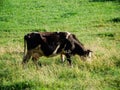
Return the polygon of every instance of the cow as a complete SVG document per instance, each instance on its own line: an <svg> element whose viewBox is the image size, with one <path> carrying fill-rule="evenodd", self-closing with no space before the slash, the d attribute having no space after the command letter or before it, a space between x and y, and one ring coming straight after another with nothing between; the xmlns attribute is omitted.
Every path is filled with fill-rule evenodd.
<svg viewBox="0 0 120 90"><path fill-rule="evenodd" d="M31 32L33 33L29 33L24 36L24 54L22 63L24 68L24 65L28 62L31 57L36 66L37 69L38 67L38 61L39 57L43 56L50 57L56 56L56 55L60 54L61 56L62 61L64 61L65 55L66 57L66 58L70 66L72 66L71 56L77 55L81 57L86 58L88 57L89 58L91 57L91 53L92 51L88 49L86 49L82 43L77 39L75 35L68 32Z"/></svg>

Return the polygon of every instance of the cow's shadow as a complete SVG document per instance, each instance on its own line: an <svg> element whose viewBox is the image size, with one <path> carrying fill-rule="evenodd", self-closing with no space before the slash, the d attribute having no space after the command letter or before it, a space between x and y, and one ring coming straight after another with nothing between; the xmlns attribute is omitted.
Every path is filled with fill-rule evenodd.
<svg viewBox="0 0 120 90"><path fill-rule="evenodd" d="M52 64L56 65L60 65L64 63L66 63L66 61L64 62L62 62L60 58L55 58L55 60L52 56L51 58L46 58L42 60L41 57L38 61L38 64L40 67L45 66L54 65Z"/></svg>

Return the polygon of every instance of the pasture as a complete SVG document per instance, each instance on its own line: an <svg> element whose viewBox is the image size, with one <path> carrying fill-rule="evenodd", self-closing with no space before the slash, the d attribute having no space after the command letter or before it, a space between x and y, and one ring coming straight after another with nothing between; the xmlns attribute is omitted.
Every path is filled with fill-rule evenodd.
<svg viewBox="0 0 120 90"><path fill-rule="evenodd" d="M0 90L120 90L120 1L118 0L0 0ZM93 51L92 62L82 62L78 56L72 57L73 68L70 68L67 62L63 63L60 60L60 56L52 57L51 58L41 57L38 61L42 63L42 65L39 70L35 70L35 66L31 60L30 60L26 69L23 69L21 64L23 55L23 39L24 35L29 32L33 32L36 31L67 31L72 33L76 35L79 40L85 45L85 47L89 48Z"/></svg>

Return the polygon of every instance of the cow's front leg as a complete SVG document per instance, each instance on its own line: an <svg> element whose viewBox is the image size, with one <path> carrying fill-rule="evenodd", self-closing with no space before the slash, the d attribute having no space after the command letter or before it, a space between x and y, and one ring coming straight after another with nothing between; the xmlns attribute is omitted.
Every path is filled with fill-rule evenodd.
<svg viewBox="0 0 120 90"><path fill-rule="evenodd" d="M65 62L65 55L63 54L61 54L61 59L62 63Z"/></svg>
<svg viewBox="0 0 120 90"><path fill-rule="evenodd" d="M27 54L23 56L23 60L22 63L24 69L27 62L28 64L28 62L31 57L31 53L29 52L27 52Z"/></svg>
<svg viewBox="0 0 120 90"><path fill-rule="evenodd" d="M67 60L68 61L70 66L72 67L71 55L69 54L64 55L66 56Z"/></svg>

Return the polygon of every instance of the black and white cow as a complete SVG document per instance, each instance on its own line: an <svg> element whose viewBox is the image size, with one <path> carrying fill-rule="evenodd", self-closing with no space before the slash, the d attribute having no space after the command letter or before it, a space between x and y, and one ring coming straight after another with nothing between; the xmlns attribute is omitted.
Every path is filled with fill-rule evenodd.
<svg viewBox="0 0 120 90"><path fill-rule="evenodd" d="M72 65L71 60L71 56L74 55L79 55L81 57L85 57L83 58L90 57L91 57L91 50L87 49L85 49L84 45L77 39L75 35L68 32L32 32L34 33L30 33L24 36L24 51L23 62L22 60L23 65L27 63L32 56L33 63L34 62L36 65L38 69L38 62L37 62L39 58L39 57L43 56L50 57L55 56L59 54L61 55L61 58L63 62L64 60L64 56L66 56L67 60L68 61L70 65Z"/></svg>

